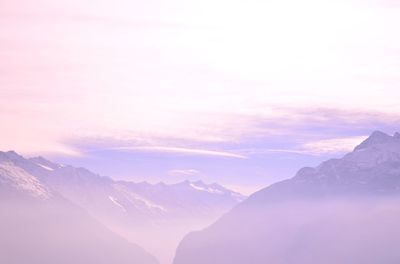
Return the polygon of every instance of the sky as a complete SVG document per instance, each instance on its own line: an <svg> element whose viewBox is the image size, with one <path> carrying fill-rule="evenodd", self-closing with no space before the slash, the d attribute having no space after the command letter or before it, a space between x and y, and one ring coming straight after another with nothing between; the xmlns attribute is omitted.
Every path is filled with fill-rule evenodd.
<svg viewBox="0 0 400 264"><path fill-rule="evenodd" d="M308 0L233 1L221 0L185 1L87 0L0 0L0 149L17 151L28 156L43 155L59 162L86 167L100 174L125 180L174 183L185 179L220 183L247 193L294 175L301 166L314 166L328 158L341 156L363 140L375 129L390 133L400 130L400 88L400 5L398 1L382 0L348 1Z"/></svg>

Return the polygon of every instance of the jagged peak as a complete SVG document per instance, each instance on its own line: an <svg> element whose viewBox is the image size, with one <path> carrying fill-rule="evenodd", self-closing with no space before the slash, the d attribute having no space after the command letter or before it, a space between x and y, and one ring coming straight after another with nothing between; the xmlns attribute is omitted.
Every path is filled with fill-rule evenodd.
<svg viewBox="0 0 400 264"><path fill-rule="evenodd" d="M191 183L204 186L207 186L209 184L205 184L202 180L199 180L195 181L191 182Z"/></svg>
<svg viewBox="0 0 400 264"><path fill-rule="evenodd" d="M226 189L226 187L225 187L220 184L216 182L212 182L214 183L208 184L212 187L217 188L222 188Z"/></svg>
<svg viewBox="0 0 400 264"><path fill-rule="evenodd" d="M58 164L48 160L41 156L39 156L31 158L28 160L35 164L47 170L55 170L63 167L61 166L63 165Z"/></svg>
<svg viewBox="0 0 400 264"><path fill-rule="evenodd" d="M393 137L391 137L391 136L381 131L377 130L375 131L370 135L368 139L371 140L381 141L382 140L387 140Z"/></svg>
<svg viewBox="0 0 400 264"><path fill-rule="evenodd" d="M395 136L391 136L381 131L374 131L370 136L359 145L355 148L355 151L367 148L371 146L379 144L383 144L388 143L392 141L396 141L400 140L400 135L397 131L394 135Z"/></svg>
<svg viewBox="0 0 400 264"><path fill-rule="evenodd" d="M28 160L36 161L45 162L49 162L49 161L45 159L45 158L41 156L36 156L38 157L33 157Z"/></svg>
<svg viewBox="0 0 400 264"><path fill-rule="evenodd" d="M7 152L0 151L0 158L2 155L3 159L5 157L6 159L13 160L19 160L24 158L16 152L12 150L9 151L5 151Z"/></svg>

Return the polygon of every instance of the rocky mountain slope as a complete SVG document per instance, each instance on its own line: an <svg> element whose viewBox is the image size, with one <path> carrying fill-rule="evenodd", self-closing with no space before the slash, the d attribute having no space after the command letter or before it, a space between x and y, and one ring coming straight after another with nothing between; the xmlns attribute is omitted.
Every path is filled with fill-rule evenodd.
<svg viewBox="0 0 400 264"><path fill-rule="evenodd" d="M140 247L115 234L98 222L86 212L78 206L66 199L55 190L51 188L39 179L22 168L15 165L13 160L19 157L14 153L0 153L0 217L1 221L0 228L0 263L15 264L27 263L40 264L60 263L65 264L75 263L80 264L95 263L108 264L112 263L131 264L157 264L157 260Z"/></svg>
<svg viewBox="0 0 400 264"><path fill-rule="evenodd" d="M303 168L292 178L272 185L254 194L208 228L188 235L181 243L177 251L174 264L198 263L221 264L227 263L232 264L246 263L259 264L303 264L314 263L329 264L340 263L344 264L361 263L377 264L382 263L400 263L400 255L398 247L400 240L400 229L397 224L400 220L400 133L390 136L378 131L342 158L329 160L314 168Z"/></svg>
<svg viewBox="0 0 400 264"><path fill-rule="evenodd" d="M0 194L11 193L8 188L19 190L41 200L50 198L54 193L83 209L87 213L109 229L130 241L144 247L159 258L162 263L171 263L176 247L185 234L193 230L202 228L210 224L224 213L243 200L245 196L225 188L217 184L206 184L200 181L194 182L187 181L172 185L162 184L136 183L124 181L116 181L110 178L98 175L84 168L76 168L72 166L54 163L41 157L27 159L14 152L0 152L0 170L1 176Z"/></svg>

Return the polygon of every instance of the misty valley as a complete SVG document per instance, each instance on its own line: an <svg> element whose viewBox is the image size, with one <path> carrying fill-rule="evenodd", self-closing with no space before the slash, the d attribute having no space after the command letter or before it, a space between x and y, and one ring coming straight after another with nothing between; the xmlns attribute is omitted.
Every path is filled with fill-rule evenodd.
<svg viewBox="0 0 400 264"><path fill-rule="evenodd" d="M0 0L0 264L400 264L400 0L150 0Z"/></svg>
<svg viewBox="0 0 400 264"><path fill-rule="evenodd" d="M273 184L247 197L215 183L207 185L201 181L185 181L175 184L154 184L116 180L98 175L84 168L56 163L41 157L25 158L13 151L0 153L0 204L1 212L0 263L15 264L29 263L36 264L56 263L145 264L244 264L307 264L311 263L332 264L361 264L400 263L400 230L398 226L400 218L400 134L390 135L377 131L341 158L330 159L315 167L304 167L293 177Z"/></svg>

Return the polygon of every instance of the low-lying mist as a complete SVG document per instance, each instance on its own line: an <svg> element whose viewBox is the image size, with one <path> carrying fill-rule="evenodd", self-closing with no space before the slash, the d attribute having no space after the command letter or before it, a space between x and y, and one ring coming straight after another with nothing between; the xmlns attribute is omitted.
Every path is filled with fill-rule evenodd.
<svg viewBox="0 0 400 264"><path fill-rule="evenodd" d="M90 263L103 264L119 263L124 264L140 263L145 264L156 264L157 260L143 249L118 236L97 222L84 211L65 201L43 201L39 202L28 199L15 199L10 200L4 199L0 202L0 217L1 221L0 228L0 263L9 264L21 264L25 263L44 264L51 264L55 263L64 264L86 264Z"/></svg>
<svg viewBox="0 0 400 264"><path fill-rule="evenodd" d="M244 204L239 206L210 227L200 232L193 232L185 238L178 249L174 264L226 263L233 264L251 263L256 264L308 264L312 263L329 264L348 264L361 263L366 264L389 263L399 263L400 259L399 245L400 241L400 229L397 225L400 221L400 197L389 197L363 196L355 197L348 196L339 198L303 199L247 206Z"/></svg>

